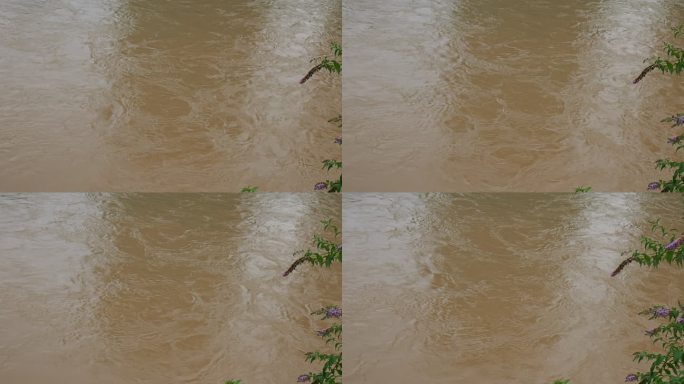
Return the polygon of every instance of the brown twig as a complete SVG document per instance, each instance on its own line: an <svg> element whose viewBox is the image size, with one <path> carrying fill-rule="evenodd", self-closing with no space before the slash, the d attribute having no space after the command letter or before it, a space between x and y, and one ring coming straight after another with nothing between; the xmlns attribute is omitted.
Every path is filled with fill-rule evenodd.
<svg viewBox="0 0 684 384"><path fill-rule="evenodd" d="M626 259L612 272L611 277L613 277L620 273L627 265L634 261L634 257L630 257Z"/></svg>
<svg viewBox="0 0 684 384"><path fill-rule="evenodd" d="M283 277L286 277L291 273L301 264L308 260L308 258L307 256L303 256L301 257L292 263L292 265L284 272Z"/></svg>
<svg viewBox="0 0 684 384"><path fill-rule="evenodd" d="M323 65L322 63L315 66L300 80L300 84L303 84L310 79L313 75L325 67Z"/></svg>
<svg viewBox="0 0 684 384"><path fill-rule="evenodd" d="M636 84L644 78L648 73L657 68L657 66L656 64L652 64L645 68L641 73L633 82L633 84Z"/></svg>

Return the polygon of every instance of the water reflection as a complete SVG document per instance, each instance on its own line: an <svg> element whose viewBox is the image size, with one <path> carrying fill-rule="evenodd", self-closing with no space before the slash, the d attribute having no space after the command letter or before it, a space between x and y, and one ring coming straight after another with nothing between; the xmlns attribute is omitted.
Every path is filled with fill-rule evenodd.
<svg viewBox="0 0 684 384"><path fill-rule="evenodd" d="M641 333L650 323L636 314L651 305L664 302L677 303L683 288L678 268L651 271L634 267L618 278L610 278L610 273L621 259L620 252L638 246L638 236L647 232L649 219L661 216L667 228L681 222L682 197L647 194L529 195L363 194L345 197L344 212L346 253L343 298L347 314L345 351L348 356L346 382L369 383L385 380L445 383L457 381L510 382L550 382L557 377L569 377L578 382L621 380L625 374L635 369L630 353L652 345Z"/></svg>
<svg viewBox="0 0 684 384"><path fill-rule="evenodd" d="M305 267L300 275L282 279L281 274L290 265L292 251L309 246L311 234L320 229L319 221L330 216L339 222L340 197L322 194L242 195L51 194L47 195L4 195L0 201L3 233L0 284L2 339L0 381L31 382L49 379L62 382L98 382L112 383L138 381L146 383L179 382L221 382L234 377L253 382L280 383L310 369L302 353L322 346L313 332L322 326L308 314L319 305L340 302L341 269L323 271Z"/></svg>

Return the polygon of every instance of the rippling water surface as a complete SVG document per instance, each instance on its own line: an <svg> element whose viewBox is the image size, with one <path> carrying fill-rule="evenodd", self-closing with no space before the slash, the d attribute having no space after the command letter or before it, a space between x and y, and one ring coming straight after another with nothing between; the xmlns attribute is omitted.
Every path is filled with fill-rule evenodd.
<svg viewBox="0 0 684 384"><path fill-rule="evenodd" d="M311 234L320 230L320 220L331 217L339 223L340 197L313 194L179 195L113 194L36 194L0 195L0 360L0 383L220 383L241 377L245 383L283 383L296 381L297 376L312 369L304 360L304 352L324 348L314 332L324 326L308 314L323 305L341 302L341 269L323 270L303 266L286 279L281 276L293 260L292 251L310 246Z"/></svg>
<svg viewBox="0 0 684 384"><path fill-rule="evenodd" d="M344 2L345 78L344 82L345 146L344 150L347 191L571 191L579 185L592 185L596 191L644 191L648 182L661 178L653 163L660 157L676 157L666 138L681 133L658 121L683 109L684 91L680 77L654 73L637 85L630 83L644 67L643 59L659 53L664 40L673 41L669 28L684 21L684 5L676 0L633 1L619 0L585 0L568 2L548 0L523 1L497 0L361 0Z"/></svg>
<svg viewBox="0 0 684 384"><path fill-rule="evenodd" d="M643 332L656 324L637 313L656 304L675 304L684 298L684 282L681 268L665 267L657 271L630 265L614 279L609 275L622 259L619 253L639 246L639 235L651 233L647 221L661 216L665 228L682 228L683 197L657 194L561 194L527 195L359 194L344 196L345 265L343 287L345 314L345 383L548 383L563 376L577 383L619 383L639 366L631 361L632 352L654 348Z"/></svg>
<svg viewBox="0 0 684 384"><path fill-rule="evenodd" d="M0 146L0 187L4 191L236 191L247 185L258 185L261 190L306 191L327 175L321 168L321 160L340 157L340 147L333 142L340 129L326 121L340 114L341 90L339 77L322 74L303 85L297 83L310 67L309 59L328 52L329 42L341 40L341 1L284 1L265 0L207 1L123 0L8 0L0 3Z"/></svg>

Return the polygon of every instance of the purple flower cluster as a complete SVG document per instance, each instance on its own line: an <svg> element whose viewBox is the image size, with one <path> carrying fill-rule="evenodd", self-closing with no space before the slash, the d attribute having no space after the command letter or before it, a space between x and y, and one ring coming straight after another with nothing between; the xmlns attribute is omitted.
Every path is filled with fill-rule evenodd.
<svg viewBox="0 0 684 384"><path fill-rule="evenodd" d="M318 191L323 190L327 188L327 184L324 182L319 182L314 185L314 190Z"/></svg>
<svg viewBox="0 0 684 384"><path fill-rule="evenodd" d="M304 375L300 375L297 379L298 384L299 383L308 382L310 381L310 376L307 374L302 374Z"/></svg>
<svg viewBox="0 0 684 384"><path fill-rule="evenodd" d="M654 316L657 317L668 317L670 313L670 309L669 309L665 307L659 307L654 310Z"/></svg>
<svg viewBox="0 0 684 384"><path fill-rule="evenodd" d="M683 318L681 314L680 317L679 316L676 320L676 323L682 325L680 324L684 324L684 316Z"/></svg>
<svg viewBox="0 0 684 384"><path fill-rule="evenodd" d="M680 237L676 239L670 243L665 246L664 249L670 251L674 250L680 247L682 244L684 240L684 236L680 236Z"/></svg>
<svg viewBox="0 0 684 384"><path fill-rule="evenodd" d="M318 336L322 336L320 337L326 336L329 331L329 328L327 328L325 329L319 330L316 332Z"/></svg>
<svg viewBox="0 0 684 384"><path fill-rule="evenodd" d="M338 318L342 316L342 311L340 308L336 307L331 307L326 310L325 318Z"/></svg>
<svg viewBox="0 0 684 384"><path fill-rule="evenodd" d="M682 116L678 116L674 118L674 122L675 126L681 125L684 124L684 115Z"/></svg>
<svg viewBox="0 0 684 384"><path fill-rule="evenodd" d="M668 138L667 143L671 144L675 144L679 142L682 138L680 135L675 135L675 136Z"/></svg>
<svg viewBox="0 0 684 384"><path fill-rule="evenodd" d="M626 382L634 382L638 380L638 378L636 374L630 374L626 376L625 381Z"/></svg>
<svg viewBox="0 0 684 384"><path fill-rule="evenodd" d="M660 189L661 183L659 182L652 182L648 184L648 190L656 190Z"/></svg>

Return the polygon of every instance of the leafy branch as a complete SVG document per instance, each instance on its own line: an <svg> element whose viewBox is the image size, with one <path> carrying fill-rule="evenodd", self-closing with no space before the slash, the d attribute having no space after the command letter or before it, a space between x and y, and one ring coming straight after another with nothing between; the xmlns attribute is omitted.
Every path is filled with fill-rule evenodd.
<svg viewBox="0 0 684 384"><path fill-rule="evenodd" d="M626 266L633 262L643 266L657 267L662 263L681 265L684 261L684 248L680 246L684 243L684 235L680 235L674 230L667 230L660 224L659 220L651 221L651 231L659 235L660 240L647 236L642 236L640 240L643 250L635 250L631 251L631 255L620 263L618 267L614 270L611 276L615 276L621 272Z"/></svg>
<svg viewBox="0 0 684 384"><path fill-rule="evenodd" d="M677 47L670 43L665 42L663 50L666 54L666 58L658 56L654 58L648 59L646 61L652 61L652 63L642 70L638 77L634 79L633 83L635 84L639 82L648 74L657 68L663 73L675 74L679 75L684 68L684 49ZM682 32L683 25L671 28L675 38L679 37Z"/></svg>
<svg viewBox="0 0 684 384"><path fill-rule="evenodd" d="M341 173L336 180L328 180L321 182L316 183L314 186L314 190L319 191L326 190L331 193L336 192L341 192L342 188L342 177ZM327 159L322 162L323 166L322 168L328 171L332 169L342 169L342 162L332 159Z"/></svg>
<svg viewBox="0 0 684 384"><path fill-rule="evenodd" d="M678 47L670 43L666 42L663 49L665 53L665 57L658 56L646 60L652 63L642 70L642 71L633 82L635 84L639 82L648 74L657 68L663 73L680 75L684 67L684 48ZM662 192L684 192L684 162L680 162L667 159L660 159L656 161L656 169L661 171L666 170L673 172L670 180L665 180L655 181L648 184L648 190L658 190ZM672 128L684 124L684 114L678 113L660 121L672 123ZM682 139L684 135L680 134L668 138L667 142L675 146L677 151L683 147ZM683 25L672 28L674 38L681 36Z"/></svg>
<svg viewBox="0 0 684 384"><path fill-rule="evenodd" d="M282 275L287 276L293 272L298 266L304 263L308 263L315 266L321 266L330 267L333 262L342 262L342 246L335 242L341 233L337 226L332 223L332 219L322 221L324 232L332 234L332 239L330 240L323 236L318 234L313 235L313 242L315 249L300 250L294 253L293 256L304 254L295 260L287 270Z"/></svg>
<svg viewBox="0 0 684 384"><path fill-rule="evenodd" d="M659 344L664 353L656 353L641 351L633 354L634 361L640 362L645 361L652 363L648 371L629 374L624 380L641 384L679 384L684 383L684 343L682 338L684 334L684 319L682 313L684 309L681 304L677 307L656 306L640 313L644 315L648 315L650 319L661 319L661 325L645 332L652 340L654 344Z"/></svg>
<svg viewBox="0 0 684 384"><path fill-rule="evenodd" d="M661 321L661 325L645 332L652 340L654 344L658 344L663 350L659 353L642 351L632 354L635 362L650 362L650 369L646 372L631 373L625 377L625 382L637 382L641 384L684 384L684 319L683 313L684 309L680 303L677 307L654 306L640 313L642 315L648 315L651 320L657 319ZM637 250L632 252L631 256L624 260L612 274L612 277L616 275L627 265L632 262L655 268L664 263L671 265L681 265L684 260L684 235L678 235L676 230L667 230L660 224L659 220L651 221L651 231L661 238L660 240L645 235L641 239L643 251ZM662 239L668 239L665 243Z"/></svg>
<svg viewBox="0 0 684 384"><path fill-rule="evenodd" d="M333 41L330 45L330 49L332 54L332 58L326 55L315 58L311 60L311 63L317 63L314 67L310 69L308 73L300 80L300 84L303 84L311 78L315 74L321 70L325 69L330 73L341 74L341 65L342 48L340 44Z"/></svg>
<svg viewBox="0 0 684 384"><path fill-rule="evenodd" d="M341 383L337 380L342 377L342 354L341 350L342 346L342 323L335 323L323 330L318 331L317 334L325 340L326 345L332 344L334 352L328 353L324 353L317 351L306 353L306 362L313 363L319 362L324 364L319 372L311 372L307 374L300 375L297 380L299 382L307 382L311 381L312 384L336 384ZM322 320L334 318L339 319L342 315L342 310L336 306L328 306L311 313L314 315L320 315Z"/></svg>

